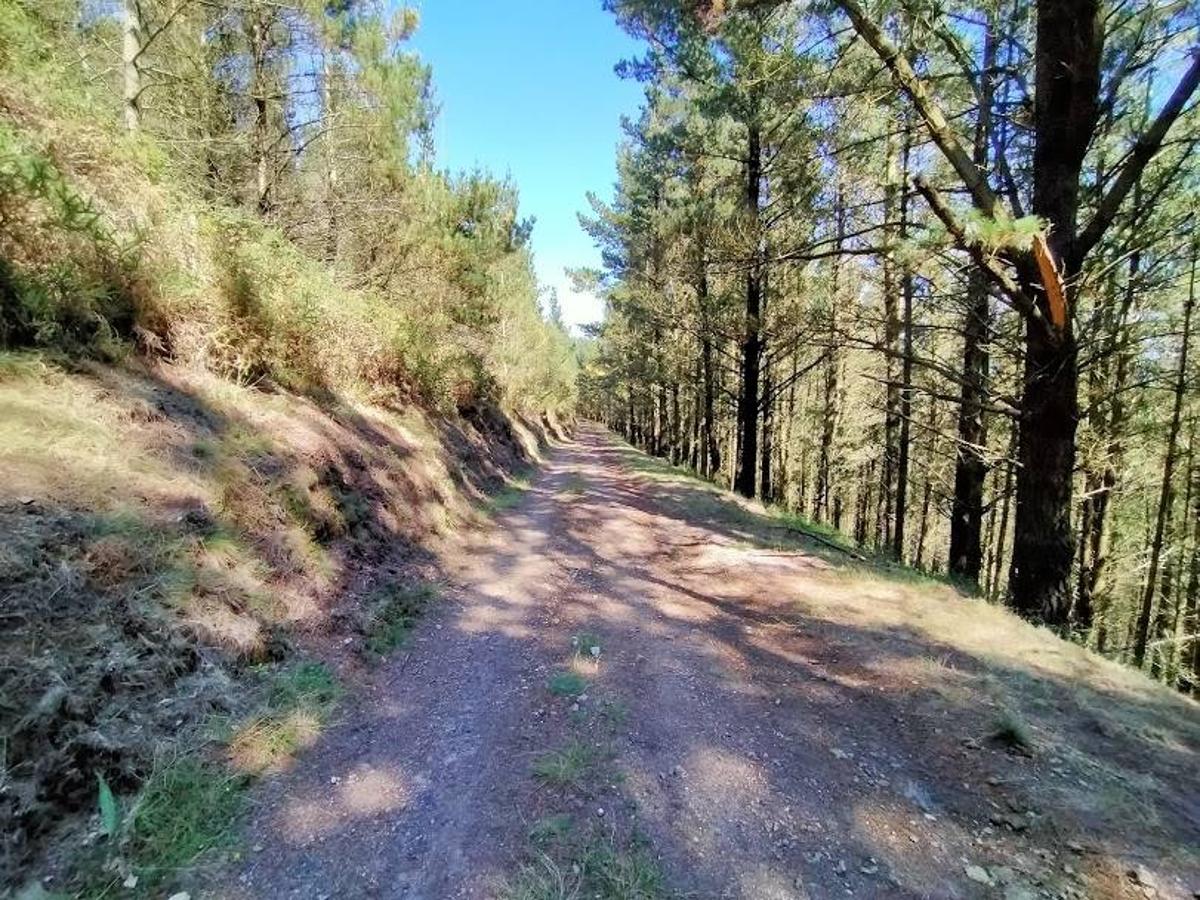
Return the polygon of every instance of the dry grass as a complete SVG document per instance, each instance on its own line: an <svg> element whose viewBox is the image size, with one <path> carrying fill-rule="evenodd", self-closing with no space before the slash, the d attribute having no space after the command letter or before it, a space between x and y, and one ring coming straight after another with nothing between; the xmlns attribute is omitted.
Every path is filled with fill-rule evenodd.
<svg viewBox="0 0 1200 900"><path fill-rule="evenodd" d="M527 465L514 448L459 421L449 443L446 423L411 407L399 412L351 395L319 403L306 396L233 384L201 370L133 362L120 367L66 366L40 355L0 355L0 468L0 592L5 598L6 627L0 645L0 733L7 735L5 784L32 797L54 780L56 804L39 809L57 822L94 808L97 771L123 796L137 789L158 743L185 744L232 707L241 721L229 736L228 760L241 772L258 773L280 769L318 736L324 713L308 703L242 710L253 691L229 677L223 663L286 659L302 631L324 628L330 621L330 600L354 601L355 559L429 542L464 522L481 521L480 501L505 472ZM0 864L18 873L40 852L39 839L4 817L21 809L0 811ZM92 737L98 729L122 751L98 751Z"/></svg>

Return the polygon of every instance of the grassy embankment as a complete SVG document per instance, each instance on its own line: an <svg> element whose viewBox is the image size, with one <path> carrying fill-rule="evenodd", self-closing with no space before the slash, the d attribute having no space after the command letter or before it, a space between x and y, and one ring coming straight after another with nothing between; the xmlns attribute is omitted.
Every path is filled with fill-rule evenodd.
<svg viewBox="0 0 1200 900"><path fill-rule="evenodd" d="M0 6L0 520L0 892L32 884L53 894L162 896L179 873L231 844L246 780L281 767L318 737L350 672L396 646L436 589L432 544L458 527L485 520L491 495L503 499L535 461L554 419L538 410L501 409L502 388L433 310L456 287L427 274L406 306L350 283L251 215L209 202L152 137L126 135L97 111L112 103L47 36L26 4Z"/></svg>

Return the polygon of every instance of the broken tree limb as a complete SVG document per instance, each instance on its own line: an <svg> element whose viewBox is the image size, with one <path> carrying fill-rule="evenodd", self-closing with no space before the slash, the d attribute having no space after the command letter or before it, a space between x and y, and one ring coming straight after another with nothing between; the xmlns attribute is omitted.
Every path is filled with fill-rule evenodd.
<svg viewBox="0 0 1200 900"><path fill-rule="evenodd" d="M934 213L947 229L959 247L968 253L976 264L1009 299L1013 306L1021 313L1048 330L1052 337L1055 333L1034 300L977 241L973 241L937 189L927 182L923 176L918 175L913 178L913 186L925 199Z"/></svg>

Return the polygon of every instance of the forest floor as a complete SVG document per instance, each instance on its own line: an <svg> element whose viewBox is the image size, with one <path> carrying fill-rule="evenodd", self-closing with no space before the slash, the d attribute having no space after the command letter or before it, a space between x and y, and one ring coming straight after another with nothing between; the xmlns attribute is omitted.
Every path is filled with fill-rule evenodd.
<svg viewBox="0 0 1200 900"><path fill-rule="evenodd" d="M585 425L550 458L528 490L483 531L463 532L442 555L445 593L399 651L373 671L317 743L292 769L262 782L240 860L191 888L192 896L231 898L667 897L1187 897L1200 896L1200 710L1164 688L933 580L867 563L799 534L786 520L636 452L596 426Z"/></svg>

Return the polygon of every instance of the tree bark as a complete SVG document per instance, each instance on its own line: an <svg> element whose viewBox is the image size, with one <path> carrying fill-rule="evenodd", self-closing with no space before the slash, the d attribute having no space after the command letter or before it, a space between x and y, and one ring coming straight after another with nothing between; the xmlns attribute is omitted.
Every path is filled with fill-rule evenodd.
<svg viewBox="0 0 1200 900"><path fill-rule="evenodd" d="M1188 298L1185 303L1181 344L1176 375L1173 407L1168 431L1163 470L1145 587L1136 621L1133 645L1133 664L1139 668L1144 665L1164 537L1174 500L1174 473L1183 403L1187 385L1187 368L1191 321L1196 295L1196 280L1197 254L1193 251ZM1200 241L1194 246L1200 249Z"/></svg>
<svg viewBox="0 0 1200 900"><path fill-rule="evenodd" d="M121 20L122 42L122 105L125 128L130 132L137 132L141 126L141 115L140 100L142 92L142 74L141 65L142 45L141 40L143 25L138 0L124 0Z"/></svg>
<svg viewBox="0 0 1200 900"><path fill-rule="evenodd" d="M1083 161L1099 118L1100 66L1104 36L1099 0L1041 0L1037 6L1033 174L1033 212L1049 224L1048 252L1063 280L1056 286L1033 260L1022 258L1018 275L1027 293L1034 298L1043 323L1027 318L1024 384L1018 455L1017 504L1009 590L1012 606L1023 615L1061 629L1067 622L1071 605L1071 572L1074 559L1074 536L1071 529L1072 495L1078 415L1078 357L1073 325L1074 288L1082 266L1076 251L1080 181Z"/></svg>
<svg viewBox="0 0 1200 900"><path fill-rule="evenodd" d="M265 216L270 214L272 206L270 164L269 116L269 87L267 83L270 25L267 12L257 8L250 12L249 33L251 61L251 97L255 112L252 139L252 147L255 175L255 206L260 215Z"/></svg>
<svg viewBox="0 0 1200 900"><path fill-rule="evenodd" d="M905 559L906 522L911 443L912 394L913 388L914 294L914 274L910 263L905 261L902 266L900 291L903 307L903 355L901 369L899 420L899 431L897 447L896 484L892 555L899 562ZM901 171L900 218L899 237L902 242L908 240L910 193L907 187L911 147L910 132L906 119L901 156Z"/></svg>
<svg viewBox="0 0 1200 900"><path fill-rule="evenodd" d="M761 355L761 323L763 292L763 270L759 226L762 168L761 135L756 121L748 127L746 173L746 206L750 224L752 245L751 260L746 273L744 329L741 350L741 387L737 407L738 461L733 487L736 491L746 497L753 497L755 493L758 458L758 430L759 386Z"/></svg>
<svg viewBox="0 0 1200 900"><path fill-rule="evenodd" d="M764 407L762 411L759 496L764 503L774 501L772 478L772 455L774 451L773 442L773 401L771 397L772 387L769 362L763 369L763 391Z"/></svg>
<svg viewBox="0 0 1200 900"><path fill-rule="evenodd" d="M963 327L962 385L960 397L954 495L952 503L948 569L951 575L973 587L978 587L982 562L982 539L985 483L988 470L985 458L987 436L984 409L989 373L990 300L986 276L973 268L968 277L967 309ZM979 74L979 104L972 157L983 172L988 169L991 132L996 46L994 23L989 16Z"/></svg>

